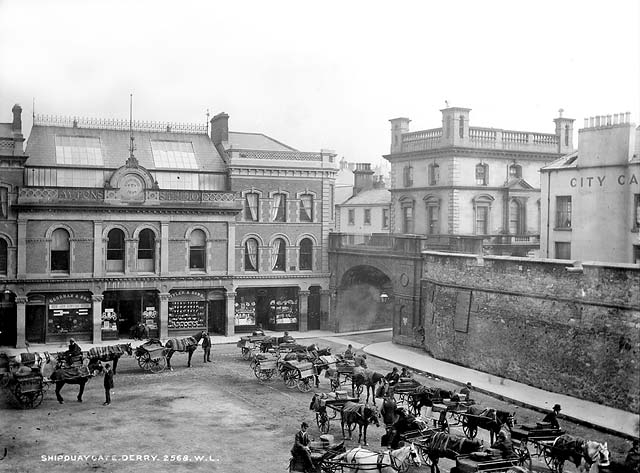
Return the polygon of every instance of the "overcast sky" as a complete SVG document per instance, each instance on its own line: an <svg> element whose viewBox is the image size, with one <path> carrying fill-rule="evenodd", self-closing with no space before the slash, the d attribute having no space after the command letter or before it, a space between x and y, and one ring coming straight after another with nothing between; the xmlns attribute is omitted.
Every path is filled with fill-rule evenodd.
<svg viewBox="0 0 640 473"><path fill-rule="evenodd" d="M351 161L378 162L389 150L390 118L401 116L412 118L411 130L439 127L444 104L471 108L470 125L552 133L559 107L582 128L584 117L630 111L634 122L640 124L640 9L638 0L434 1L261 1L63 0L0 0L0 122L10 122L12 104L22 104L25 127L30 130L33 98L36 113L75 116L128 118L129 94L134 93L134 119L204 123L206 110L229 113L231 131L262 132L305 152L329 148Z"/></svg>

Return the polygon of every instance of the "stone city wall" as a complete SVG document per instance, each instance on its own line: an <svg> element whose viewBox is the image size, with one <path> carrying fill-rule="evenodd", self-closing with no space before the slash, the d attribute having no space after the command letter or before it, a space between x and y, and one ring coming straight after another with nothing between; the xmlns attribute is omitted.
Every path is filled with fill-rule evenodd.
<svg viewBox="0 0 640 473"><path fill-rule="evenodd" d="M585 263L581 267L574 267L567 261L491 256L480 259L476 256L426 252L421 291L422 324L425 329L425 347L434 357L551 391L573 396L636 413L640 412L640 268L636 265Z"/></svg>

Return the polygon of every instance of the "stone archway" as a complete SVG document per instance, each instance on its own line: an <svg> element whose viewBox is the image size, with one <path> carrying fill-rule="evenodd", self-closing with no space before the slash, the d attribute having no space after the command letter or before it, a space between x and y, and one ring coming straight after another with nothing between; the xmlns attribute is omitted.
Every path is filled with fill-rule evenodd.
<svg viewBox="0 0 640 473"><path fill-rule="evenodd" d="M337 290L336 310L338 327L339 332L368 329L391 328L393 321L393 287L391 278L381 270L371 265L360 265L349 268L343 275Z"/></svg>

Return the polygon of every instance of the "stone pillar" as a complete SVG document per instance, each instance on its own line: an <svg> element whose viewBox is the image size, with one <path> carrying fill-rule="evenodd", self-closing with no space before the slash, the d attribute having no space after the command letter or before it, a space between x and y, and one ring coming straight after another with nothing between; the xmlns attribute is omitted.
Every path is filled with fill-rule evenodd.
<svg viewBox="0 0 640 473"><path fill-rule="evenodd" d="M16 308L16 348L26 348L26 306L28 298L24 296L19 296L15 298Z"/></svg>
<svg viewBox="0 0 640 473"><path fill-rule="evenodd" d="M160 274L164 276L168 275L170 271L169 270L169 222L161 222L161 239L159 251L160 251Z"/></svg>
<svg viewBox="0 0 640 473"><path fill-rule="evenodd" d="M339 324L339 320L337 315L338 295L336 288L330 288L330 305L327 324L327 330L332 330L338 333L340 329Z"/></svg>
<svg viewBox="0 0 640 473"><path fill-rule="evenodd" d="M330 311L331 302L330 297L330 291L325 289L320 289L320 304L321 330L332 330L333 328L330 322L331 318Z"/></svg>
<svg viewBox="0 0 640 473"><path fill-rule="evenodd" d="M103 222L101 221L94 221L94 229L93 236L94 240L93 263L93 276L98 277L102 276L103 272L103 257L105 245L102 238ZM95 344L95 337L94 342Z"/></svg>
<svg viewBox="0 0 640 473"><path fill-rule="evenodd" d="M225 293L226 301L226 315L225 336L232 336L235 332L235 301L236 293L234 292L228 291Z"/></svg>
<svg viewBox="0 0 640 473"><path fill-rule="evenodd" d="M93 294L92 297L92 303L93 325L93 335L92 340L94 344L102 341L101 334L102 336L102 304L104 297L102 294Z"/></svg>
<svg viewBox="0 0 640 473"><path fill-rule="evenodd" d="M170 294L168 293L160 293L159 296L160 301L159 320L159 335L161 339L168 339L168 305Z"/></svg>
<svg viewBox="0 0 640 473"><path fill-rule="evenodd" d="M236 272L235 261L235 246L236 242L235 238L236 231L235 222L227 222L228 229L227 246L227 272L232 274Z"/></svg>
<svg viewBox="0 0 640 473"><path fill-rule="evenodd" d="M299 331L304 332L308 331L308 298L311 291L301 290L298 293L299 298L298 309L299 314L298 317L298 323Z"/></svg>
<svg viewBox="0 0 640 473"><path fill-rule="evenodd" d="M26 270L27 266L26 261L27 247L26 240L27 224L27 220L21 220L18 220L17 247L17 278L22 279L26 278L27 271Z"/></svg>

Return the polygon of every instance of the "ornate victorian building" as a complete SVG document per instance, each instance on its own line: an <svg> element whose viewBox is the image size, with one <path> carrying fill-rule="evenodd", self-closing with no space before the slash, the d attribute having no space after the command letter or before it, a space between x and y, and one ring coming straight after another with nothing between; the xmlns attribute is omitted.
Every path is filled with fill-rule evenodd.
<svg viewBox="0 0 640 473"><path fill-rule="evenodd" d="M539 169L563 154L572 151L573 119L559 117L555 119L555 134L537 133L470 126L470 109L451 107L442 110L442 127L410 133L408 117L392 119L390 154L384 157L391 162L391 232L432 236L446 235L477 236L489 252L521 254L539 246L540 212L540 184Z"/></svg>

